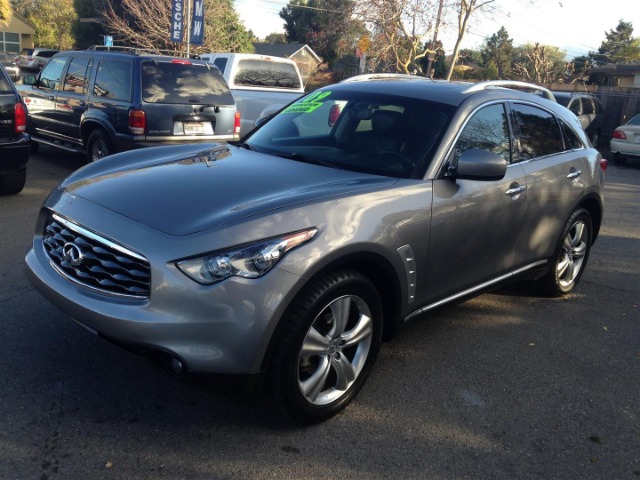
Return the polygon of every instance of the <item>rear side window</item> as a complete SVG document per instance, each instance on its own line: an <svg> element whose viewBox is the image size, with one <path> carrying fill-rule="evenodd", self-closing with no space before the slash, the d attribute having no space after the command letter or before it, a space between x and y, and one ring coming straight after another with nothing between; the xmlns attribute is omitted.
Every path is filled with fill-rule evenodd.
<svg viewBox="0 0 640 480"><path fill-rule="evenodd" d="M214 65L215 65L219 68L221 72L224 72L227 64L228 63L228 59L224 57L219 57L214 60Z"/></svg>
<svg viewBox="0 0 640 480"><path fill-rule="evenodd" d="M73 58L66 73L63 86L63 91L70 92L78 94L82 94L86 93L88 85L88 76L89 58Z"/></svg>
<svg viewBox="0 0 640 480"><path fill-rule="evenodd" d="M519 128L520 135L519 136L522 160L526 160L530 159L554 154L565 150L563 139L559 124L554 116L548 112L539 108L528 105L520 104L514 104L512 108L516 122Z"/></svg>
<svg viewBox="0 0 640 480"><path fill-rule="evenodd" d="M582 142L574 131L565 123L561 119L559 121L565 141L565 150L575 150L585 148Z"/></svg>
<svg viewBox="0 0 640 480"><path fill-rule="evenodd" d="M143 61L142 66L142 95L145 102L151 103L186 104L233 105L235 102L225 81L218 70L202 64L197 64Z"/></svg>
<svg viewBox="0 0 640 480"><path fill-rule="evenodd" d="M103 59L99 63L93 90L93 95L100 97L116 100L131 102L131 87L132 83L131 76L131 62L108 59Z"/></svg>
<svg viewBox="0 0 640 480"><path fill-rule="evenodd" d="M294 65L289 63L252 59L246 59L238 61L238 68L233 82L237 85L266 87L295 88L301 88L299 77Z"/></svg>

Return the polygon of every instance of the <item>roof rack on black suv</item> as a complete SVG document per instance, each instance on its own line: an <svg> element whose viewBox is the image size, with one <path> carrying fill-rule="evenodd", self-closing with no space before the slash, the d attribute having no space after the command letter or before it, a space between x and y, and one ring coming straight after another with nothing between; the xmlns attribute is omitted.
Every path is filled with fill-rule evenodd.
<svg viewBox="0 0 640 480"><path fill-rule="evenodd" d="M210 141L227 141L239 139L240 121L233 96L220 72L204 61L164 55L120 47L109 47L123 50L94 49L81 51L65 51L54 56L38 75L26 75L18 88L29 109L29 129L36 146L40 143L68 150L86 152L89 162L113 153L140 147Z"/></svg>
<svg viewBox="0 0 640 480"><path fill-rule="evenodd" d="M129 53L139 55L163 55L176 57L180 57L179 52L174 50L150 48L133 47L123 46L114 46L94 45L87 48L90 51L101 51L112 52Z"/></svg>

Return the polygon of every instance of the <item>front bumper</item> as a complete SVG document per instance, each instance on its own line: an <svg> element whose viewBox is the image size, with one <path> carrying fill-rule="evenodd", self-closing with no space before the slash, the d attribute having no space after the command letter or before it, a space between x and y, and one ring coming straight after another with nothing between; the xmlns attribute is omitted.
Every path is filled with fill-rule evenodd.
<svg viewBox="0 0 640 480"><path fill-rule="evenodd" d="M54 269L44 249L41 235L36 234L32 247L26 255L27 274L32 284L50 301L87 329L130 351L157 359L176 358L184 366L184 372L195 373L242 375L261 373L267 348L288 300L287 293L292 291L299 277L277 268L264 277L252 280L233 278L212 286L199 285L186 277L169 260L165 253L151 252L151 292L148 298L140 299L121 297L100 293L71 281ZM129 224L129 230L135 236L142 234ZM165 261L153 261L160 256L165 256ZM157 245L167 244L159 239Z"/></svg>

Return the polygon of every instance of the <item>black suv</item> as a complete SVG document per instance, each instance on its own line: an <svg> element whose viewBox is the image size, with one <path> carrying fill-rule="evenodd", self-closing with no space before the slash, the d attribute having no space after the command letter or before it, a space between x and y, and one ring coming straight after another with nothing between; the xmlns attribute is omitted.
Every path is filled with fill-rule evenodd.
<svg viewBox="0 0 640 480"><path fill-rule="evenodd" d="M26 132L27 120L27 110L4 67L0 66L0 195L7 195L19 193L23 189L26 178L26 170L30 152L30 142L29 136Z"/></svg>
<svg viewBox="0 0 640 480"><path fill-rule="evenodd" d="M220 71L203 61L151 54L134 50L124 51L85 50L56 53L38 75L26 75L18 88L29 109L29 130L35 143L34 148L39 143L74 151L86 151L89 162L113 153L141 147L204 141L226 141L239 139L240 119L233 97Z"/></svg>

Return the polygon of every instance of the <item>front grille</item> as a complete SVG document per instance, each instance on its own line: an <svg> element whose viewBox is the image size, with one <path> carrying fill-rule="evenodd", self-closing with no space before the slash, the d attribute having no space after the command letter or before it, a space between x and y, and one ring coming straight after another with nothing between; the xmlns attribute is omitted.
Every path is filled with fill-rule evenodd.
<svg viewBox="0 0 640 480"><path fill-rule="evenodd" d="M53 214L48 219L43 236L44 248L50 260L59 272L73 281L93 289L112 294L139 297L148 297L150 285L150 269L148 261L143 257L74 223Z"/></svg>

